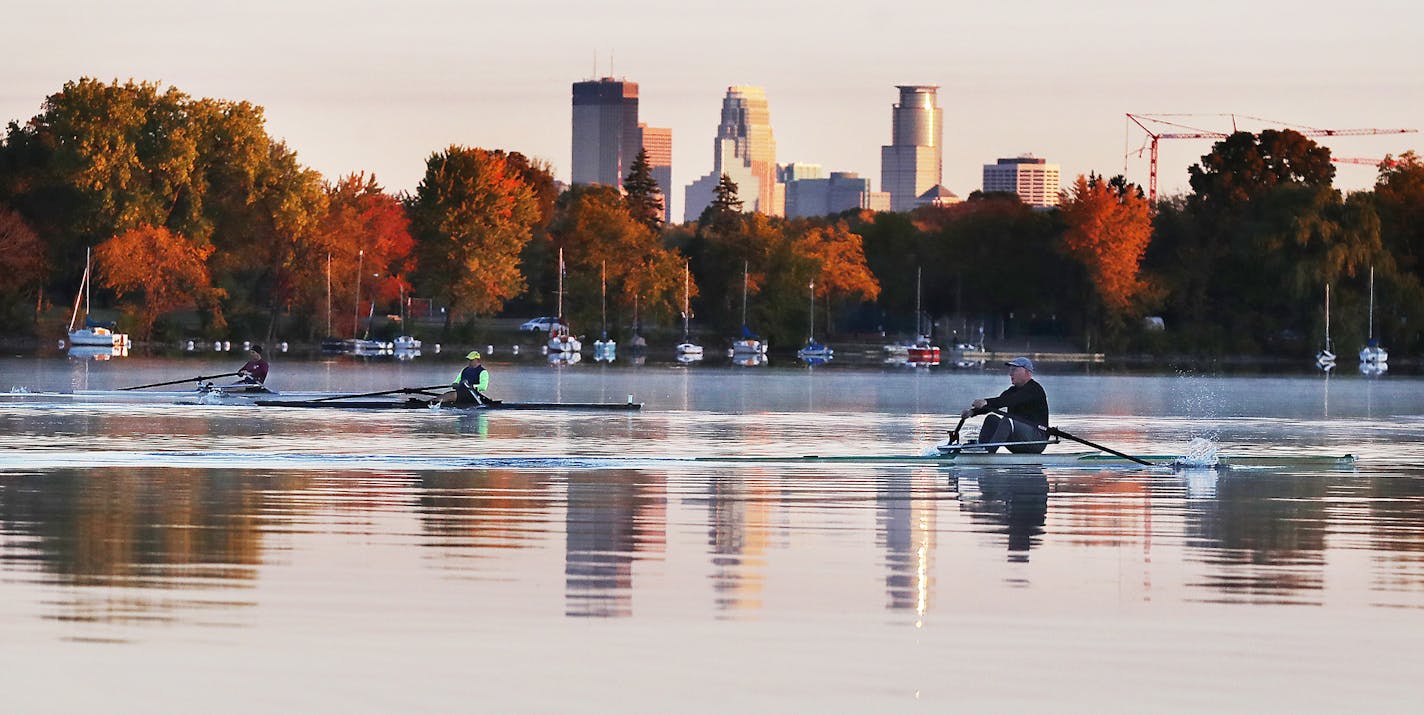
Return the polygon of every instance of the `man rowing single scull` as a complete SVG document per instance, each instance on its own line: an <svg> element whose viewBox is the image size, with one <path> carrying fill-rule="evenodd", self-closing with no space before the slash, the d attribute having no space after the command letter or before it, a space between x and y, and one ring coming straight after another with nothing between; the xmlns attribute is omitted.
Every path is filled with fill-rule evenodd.
<svg viewBox="0 0 1424 715"><path fill-rule="evenodd" d="M1048 436L1038 427L1049 425L1049 411L1046 394L1043 388L1033 377L1034 363L1027 357L1018 357L1005 363L1009 367L1010 387L996 397L977 399L961 413L961 419L979 415L986 415L978 437L981 443L996 444L1008 442L1024 442L1028 444L1008 446L1009 451L1015 453L1042 453ZM990 413L998 410L1006 410L1006 418ZM997 445L984 448L990 453L997 451Z"/></svg>

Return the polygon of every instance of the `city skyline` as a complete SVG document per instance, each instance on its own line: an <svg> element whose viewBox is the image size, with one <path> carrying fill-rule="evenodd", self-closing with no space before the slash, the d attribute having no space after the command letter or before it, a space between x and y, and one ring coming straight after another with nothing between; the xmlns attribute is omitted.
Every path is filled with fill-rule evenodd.
<svg viewBox="0 0 1424 715"><path fill-rule="evenodd" d="M554 2L536 8L482 7L419 1L399 8L359 1L335 21L318 3L259 0L241 8L197 7L161 0L132 5L79 0L63 7L24 5L13 9L15 63L3 70L0 118L22 123L41 111L43 99L78 77L161 82L195 96L248 101L265 107L269 131L330 180L355 171L372 172L389 191L413 190L430 154L453 144L519 151L551 163L558 178L569 181L570 83L608 75L639 83L642 116L673 132L672 194L713 168L707 145L725 89L733 85L763 86L772 106L778 163L807 162L880 180L880 148L892 141L888 111L901 84L938 85L944 135L943 185L963 197L979 187L982 166L999 158L1032 153L1062 165L1063 182L1090 171L1147 183L1147 158L1123 157L1146 142L1141 130L1128 130L1125 112L1239 113L1321 128L1424 128L1424 88L1409 34L1424 12L1377 1L1324 11L1265 2L1232 8L1237 33L1211 15L1143 7L1128 18L1118 6L1092 1L1068 8L1040 1L1018 8L945 7L940 3L907 1L891 7L848 6L835 13L730 0L655 11L619 0L594 6ZM1161 192L1186 191L1186 167L1211 149L1210 139L1162 142ZM1338 156L1376 158L1421 147L1419 135L1321 139ZM1339 165L1337 187L1356 190L1373 185L1373 167ZM1231 129L1230 116L1186 120L1208 129ZM1299 44L1327 27L1331 38L1306 52ZM1244 130L1270 126L1238 119ZM874 56L875 62L847 62L851 56Z"/></svg>

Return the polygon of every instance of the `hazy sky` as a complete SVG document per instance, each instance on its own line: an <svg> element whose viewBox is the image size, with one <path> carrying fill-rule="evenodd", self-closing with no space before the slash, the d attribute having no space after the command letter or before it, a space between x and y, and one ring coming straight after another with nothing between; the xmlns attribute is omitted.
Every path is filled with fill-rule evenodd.
<svg viewBox="0 0 1424 715"><path fill-rule="evenodd" d="M1211 0L1180 4L1029 0L1008 3L697 0L468 1L436 0L319 2L256 0L231 4L143 0L67 0L49 3L4 1L6 61L0 68L0 119L23 121L38 113L42 99L78 77L161 81L196 96L249 101L265 107L269 133L288 142L303 162L331 178L354 171L371 171L390 190L413 190L430 153L452 144L516 150L551 161L559 178L568 180L571 150L570 83L610 72L640 84L640 119L674 129L674 216L680 216L682 187L709 170L721 99L730 84L765 86L780 162L801 161L862 174L880 188L879 146L888 143L896 84L937 84L945 121L944 184L962 196L980 187L982 164L1028 152L1062 165L1065 183L1080 172L1122 173L1145 185L1148 163L1134 154L1146 137L1125 127L1124 113L1240 113L1318 128L1424 128L1424 51L1420 50L1421 5L1401 0L1352 2ZM1181 140L1162 142L1161 187L1164 194L1186 189L1186 167L1211 148L1208 140ZM1424 146L1424 134L1323 140L1337 155L1374 158ZM1341 165L1336 185L1347 190L1372 185L1374 168ZM1183 120L1207 128L1230 129L1229 117Z"/></svg>

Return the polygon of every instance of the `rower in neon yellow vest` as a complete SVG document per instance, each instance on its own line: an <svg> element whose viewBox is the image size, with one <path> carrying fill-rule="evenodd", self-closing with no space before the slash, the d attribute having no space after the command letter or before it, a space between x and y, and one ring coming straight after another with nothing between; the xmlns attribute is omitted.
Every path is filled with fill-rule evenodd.
<svg viewBox="0 0 1424 715"><path fill-rule="evenodd" d="M452 403L456 405L485 405L493 401L484 393L489 387L490 373L481 363L481 352L471 351L465 357L470 363L463 368L454 384L452 390L443 394L438 398L441 403Z"/></svg>

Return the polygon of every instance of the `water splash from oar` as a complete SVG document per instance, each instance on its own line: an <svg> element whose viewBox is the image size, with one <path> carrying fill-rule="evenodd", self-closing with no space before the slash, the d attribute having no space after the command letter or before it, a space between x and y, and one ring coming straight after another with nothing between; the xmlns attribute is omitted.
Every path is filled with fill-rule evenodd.
<svg viewBox="0 0 1424 715"><path fill-rule="evenodd" d="M1219 463L1219 445L1211 439L1200 437L1195 437L1188 444L1185 454L1176 461L1176 465L1182 468L1193 469L1211 469L1217 467Z"/></svg>

